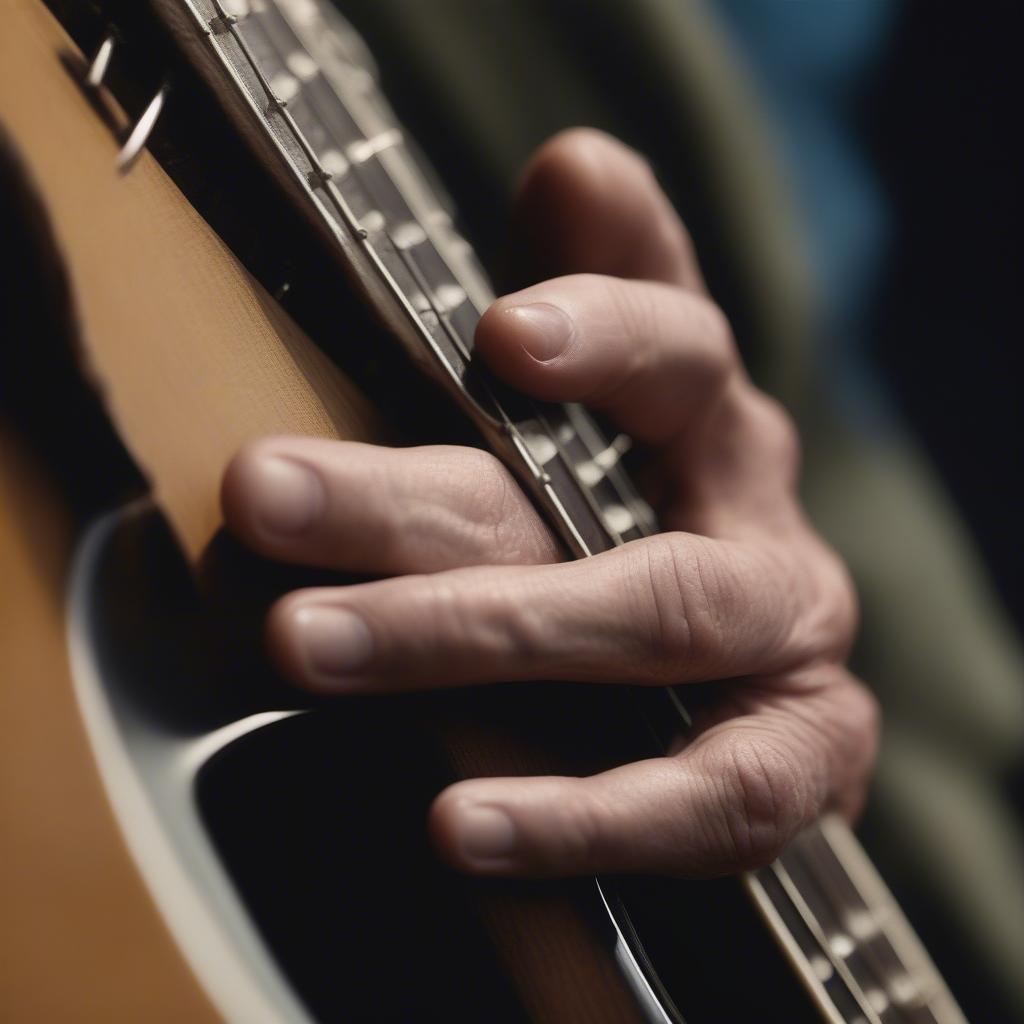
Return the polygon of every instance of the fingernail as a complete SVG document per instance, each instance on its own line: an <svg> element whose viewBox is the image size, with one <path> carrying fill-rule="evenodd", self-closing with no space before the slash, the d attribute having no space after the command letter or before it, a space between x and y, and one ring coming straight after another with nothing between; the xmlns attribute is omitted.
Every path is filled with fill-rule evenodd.
<svg viewBox="0 0 1024 1024"><path fill-rule="evenodd" d="M369 629L361 618L347 609L323 606L306 606L295 612L294 621L298 643L314 684L330 689L344 688L352 679L352 674L365 665L372 653L372 639Z"/></svg>
<svg viewBox="0 0 1024 1024"><path fill-rule="evenodd" d="M507 857L516 847L517 839L515 827L510 817L504 812L494 807L476 805L462 811L457 828L459 845L464 856L471 861L491 861Z"/></svg>
<svg viewBox="0 0 1024 1024"><path fill-rule="evenodd" d="M326 501L324 489L319 477L313 470L289 459L273 456L258 459L255 466L255 486L254 515L260 528L272 536L297 536L309 528L322 512Z"/></svg>
<svg viewBox="0 0 1024 1024"><path fill-rule="evenodd" d="M573 332L573 323L569 316L561 309L548 303L534 303L510 308L507 312L525 328L519 332L520 344L531 357L542 362L550 361L563 352L567 347Z"/></svg>

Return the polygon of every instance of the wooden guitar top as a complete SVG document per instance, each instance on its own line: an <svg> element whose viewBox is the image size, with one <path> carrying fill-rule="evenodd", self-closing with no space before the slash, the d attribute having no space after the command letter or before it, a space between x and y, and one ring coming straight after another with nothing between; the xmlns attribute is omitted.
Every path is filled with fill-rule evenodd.
<svg viewBox="0 0 1024 1024"><path fill-rule="evenodd" d="M125 177L114 169L118 144L59 59L78 51L38 0L3 0L0 39L0 119L39 193L70 276L83 359L113 421L191 557L197 557L218 525L217 481L225 462L244 439L277 431L333 436L365 436L364 402L249 275L146 152ZM218 1019L167 932L126 850L99 781L70 684L63 619L64 583L75 528L44 473L6 427L0 437L0 710L4 733L0 748L0 907L0 1017L14 1021L187 1021L193 1024ZM3 345L33 345L34 338L6 336ZM25 381L43 401L46 382Z"/></svg>

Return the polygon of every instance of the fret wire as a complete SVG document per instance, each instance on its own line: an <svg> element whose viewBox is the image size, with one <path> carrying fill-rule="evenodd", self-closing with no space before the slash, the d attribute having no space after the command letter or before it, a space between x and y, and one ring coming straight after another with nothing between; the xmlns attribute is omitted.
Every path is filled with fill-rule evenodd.
<svg viewBox="0 0 1024 1024"><path fill-rule="evenodd" d="M429 287L420 269L403 249L395 244L389 232L384 231L393 251L413 277L438 320L439 324L463 355L468 355L458 335L453 329L447 314L437 305L433 288ZM592 546L586 543L554 488L542 480L541 484L549 501L553 498L557 499L553 503L559 516L581 553L592 554ZM358 163L353 162L350 166L350 172L360 185L364 193L379 207L383 206L377 193L360 169ZM607 532L608 526L602 511L595 503L589 489L577 480L577 490L590 506L595 518ZM494 411L507 430L514 430L514 424L490 389L484 387ZM453 281L461 282L458 272L452 267L446 255L431 238L433 250L439 257L451 275ZM409 211L410 218L423 220L412 207L396 181L389 179ZM304 140L303 133L288 111L284 111L296 135ZM576 475L571 460L563 459L568 475L575 479ZM312 162L319 160L310 146L304 144L303 148ZM273 99L273 94L268 82L266 92ZM352 223L359 223L351 214L347 219ZM472 301L468 292L464 289L467 297L465 301ZM358 123L353 115L353 121L360 130ZM246 56L252 60L251 50ZM341 142L335 137L335 143Z"/></svg>
<svg viewBox="0 0 1024 1024"><path fill-rule="evenodd" d="M404 261L424 291L428 302L435 311L441 325L452 336L456 336L446 313L436 306L431 289L426 287L419 269L412 266L407 254L396 248L400 259ZM485 383L483 388L501 417L507 433L514 439L520 435L515 423L495 396L492 389ZM594 546L586 542L559 498L557 504L562 512L563 520L571 529L585 556L596 553ZM590 505L596 519L607 532L608 526L602 511L587 488L578 481L580 493ZM558 495L551 483L551 473L545 464L538 468L545 478L542 483L549 497ZM557 454L570 477L575 479L572 462L560 450ZM544 425L549 436L555 438L543 414L538 412L534 415L538 422Z"/></svg>
<svg viewBox="0 0 1024 1024"><path fill-rule="evenodd" d="M385 229L392 247L419 285L438 318L453 341L461 348L461 340L451 327L448 317L436 304L433 290L428 284L412 256L395 243L389 232ZM640 532L645 532L647 516L638 508L639 499L624 482L621 470L614 466L613 470L604 473ZM580 491L604 525L614 545L622 543L622 536L608 520L604 510L594 498L591 488L578 478L578 472L572 460L567 457L555 431L551 430L545 416L541 418L561 451L565 463L577 478ZM376 159L388 175L389 182L395 189L409 213L410 218L423 222L424 218L415 208L407 193L381 160L383 154L377 153L370 159ZM378 209L384 209L386 205L376 189L363 172L358 162L352 162L349 172L359 180L365 192L376 201L372 204ZM599 436L592 421L581 427L579 410L574 416L570 415L576 422L576 431L592 460L599 453L589 442L590 435ZM446 253L431 236L428 229L428 237L433 244L433 250L441 259L453 280L462 283L461 275L452 265ZM355 103L349 102L348 112L356 128L366 137L368 130L358 115ZM314 108L320 106L313 97L307 101ZM468 291L464 289L468 301L472 301ZM463 347L463 353L468 359L468 354Z"/></svg>
<svg viewBox="0 0 1024 1024"><path fill-rule="evenodd" d="M932 979L933 992L928 1003L929 1008L941 1024L967 1024L963 1014L920 940L881 877L852 833L841 821L833 816L827 816L820 822L819 831L836 859L868 904L884 905L892 907L887 930L890 940L904 964Z"/></svg>
<svg viewBox="0 0 1024 1024"><path fill-rule="evenodd" d="M783 951L821 1011L832 1024L866 1024L855 996L840 974L836 972L830 960L777 879L769 870L741 875L752 900L777 938Z"/></svg>
<svg viewBox="0 0 1024 1024"><path fill-rule="evenodd" d="M902 959L888 932L887 919L892 917L891 905L871 906L854 884L834 854L823 831L815 830L796 841L782 858L791 872L802 871L812 877L809 885L817 885L826 899L830 893L833 906L844 908L845 912L836 914L834 918L855 943L880 984L899 1007L924 1007L935 990L933 979ZM914 986L916 997L897 991L903 978ZM867 918L867 926L859 922L859 918Z"/></svg>
<svg viewBox="0 0 1024 1024"><path fill-rule="evenodd" d="M589 462L593 463L595 458L603 448L595 452L594 447L588 440L592 432L589 428L593 425L593 433L598 433L596 426L586 414L582 414L578 405L571 404L564 407L567 421L573 428L576 437L587 454ZM619 530L612 524L607 509L601 509L606 522L606 527L615 545L621 546L624 542L623 534L629 530ZM623 507L628 510L629 499L608 477L608 473L602 473L601 480L607 480L615 491ZM580 477L580 467L576 465L576 474L580 481L581 486L586 487L591 494L595 503L598 504L596 497L592 496L594 487L587 486ZM636 516L630 511L632 522L630 529L637 523ZM602 438L605 447L609 444Z"/></svg>
<svg viewBox="0 0 1024 1024"><path fill-rule="evenodd" d="M286 108L281 107L273 93L270 83L255 64L251 50L232 24L229 30L236 40L264 88L267 95L288 125L293 135L314 171L319 173L325 181L325 189L354 237L365 243L367 238L344 197L326 174L319 162L319 158ZM397 286L392 276L371 246L363 246L389 287L393 295L404 307L409 318L422 336L426 336L433 346L433 338L420 319L419 312L413 308L403 290ZM461 386L461 379L448 360L439 352L439 360ZM212 1L219 7L219 0ZM430 295L426 294L427 300L431 302Z"/></svg>
<svg viewBox="0 0 1024 1024"><path fill-rule="evenodd" d="M608 537L608 543L603 550L618 546L623 543L621 538L608 522L606 514L595 497L591 488L586 485L580 480L575 465L564 450L564 446L557 435L557 431L553 430L545 414L540 414L539 420L543 425L555 445L560 457L569 468L572 476L581 494L601 523Z"/></svg>
<svg viewBox="0 0 1024 1024"><path fill-rule="evenodd" d="M798 840L780 858L781 863L817 921L835 955L841 958L869 1002L883 1019L896 1014L903 1018L910 1016L919 1020L924 1013L932 1024L934 1020L924 1007L924 1000L909 1000L896 991L902 978L910 980L908 970L891 949L887 958L877 947L881 931L868 938L849 925L844 909L848 907L848 900L841 898L829 899L828 890L822 887L820 879L809 866L802 840Z"/></svg>
<svg viewBox="0 0 1024 1024"><path fill-rule="evenodd" d="M854 996L862 1012L870 1024L884 1024L868 1001L857 980L847 966L843 957L836 954L816 917L811 911L802 893L779 859L761 871L769 872L775 876L820 946L825 956L843 979Z"/></svg>
<svg viewBox="0 0 1024 1024"><path fill-rule="evenodd" d="M396 246L386 226L380 231L388 240L398 257L405 265L410 274L422 290L428 304L438 320L439 324L448 336L452 343L463 356L468 366L472 357L471 353L466 347L464 341L452 327L445 311L438 303L434 291L425 279L422 270L417 266L408 253Z"/></svg>
<svg viewBox="0 0 1024 1024"><path fill-rule="evenodd" d="M623 505L630 510L635 525L642 535L649 536L656 532L657 526L652 520L652 514L648 506L639 495L617 460L604 474L617 492ZM574 422L577 434L588 451L593 462L605 449L594 451L593 439L599 439L601 443L608 444L592 418L576 404L567 406L570 420Z"/></svg>
<svg viewBox="0 0 1024 1024"><path fill-rule="evenodd" d="M384 231L393 250L416 281L444 330L463 356L469 358L460 337L452 328L448 316L438 306L434 294L411 255L395 244L390 232ZM567 455L545 417L540 416L550 435L558 446L565 464L576 481L578 491L602 524L613 545L622 544L622 535L612 525L590 487L580 479L576 465ZM614 489L640 534L649 533L648 516L639 506L639 499L625 484L621 469L616 466L603 474ZM407 193L381 160L382 154L378 152L368 158L377 160L412 220L423 224L425 218L414 206ZM355 178L375 208L384 209L387 205L363 172L358 161L351 161L349 168L350 175ZM600 436L595 424L577 410L575 417L577 434L592 460L598 453L588 441L589 436ZM427 232L433 251L439 258L453 281L463 286L463 279L427 227ZM366 136L365 122L361 123L354 104L350 101L346 105L348 114L357 130ZM305 101L314 113L319 109L320 121L325 121L323 110L316 98L307 96ZM298 136L303 134L288 110L282 110ZM308 156L319 164L319 158L311 146L304 146ZM342 149L346 149L346 143L334 135L334 142ZM268 82L266 92L273 102L277 100ZM492 392L489 396L497 409L504 413ZM468 288L462 287L467 301L472 302ZM278 48L276 52L280 63L286 64ZM588 420L583 429L578 422L582 417ZM302 47L302 42L296 36L295 44ZM304 83L298 82L299 90L305 89ZM274 47L273 39L268 39L269 46ZM247 56L252 61L251 49Z"/></svg>
<svg viewBox="0 0 1024 1024"><path fill-rule="evenodd" d="M474 281L472 289L466 286L461 274L453 268L446 252L447 244L438 244L438 240L434 237L434 227L431 217L423 210L417 208L420 204L409 197L409 192L398 179L398 176L385 165L385 161L391 162L391 156L387 153L375 153L370 159L376 159L382 167L412 216L423 228L433 244L434 249L442 259L453 278L463 286L467 296L472 297L472 291L480 291L479 283ZM358 94L354 97L340 85L330 82L338 91L339 97L342 90L348 94L342 100L355 126L366 138L370 138L370 133L360 115L359 108L361 104ZM483 309L478 307L481 300L487 306L493 299L493 294L483 297L478 296L474 303L478 313L482 315ZM438 204L433 204L433 209L445 212ZM297 45L303 45L296 35Z"/></svg>
<svg viewBox="0 0 1024 1024"><path fill-rule="evenodd" d="M934 1005L943 992L943 982L927 958L915 963L915 958L899 940L897 934L900 930L902 914L892 897L884 900L874 899L874 906L884 908L884 915L876 909L873 914L881 932L867 944L867 953L877 952L877 946L883 941L889 951L889 958L894 960L898 966L899 974L890 978L890 988L897 987L900 979L905 978L919 994L912 1000L905 995L896 1001L905 1001L909 1006L925 1008L933 1022L943 1018ZM818 846L824 848L825 863L821 866L833 877L854 890L865 906L870 910L871 902L856 885L828 839L828 834L819 830L815 837Z"/></svg>

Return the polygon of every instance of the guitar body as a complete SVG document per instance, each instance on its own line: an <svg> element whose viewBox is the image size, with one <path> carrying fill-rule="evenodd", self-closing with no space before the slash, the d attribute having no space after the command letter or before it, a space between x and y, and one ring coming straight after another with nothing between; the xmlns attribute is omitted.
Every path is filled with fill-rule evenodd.
<svg viewBox="0 0 1024 1024"><path fill-rule="evenodd" d="M278 430L364 438L371 433L364 405L212 232L148 153L124 179L113 166L118 144L62 62L78 50L42 4L29 0L4 2L0 63L4 228L1 244L7 266L21 268L4 305L2 389L47 422L47 438L25 430L24 410L0 409L0 667L3 737L0 747L3 924L0 930L0 1016L9 1021L213 1021L220 1018L181 954L132 860L108 802L71 681L64 610L71 562L83 528L80 506L46 455L57 445L91 482L87 509L116 501L126 476L116 440L125 440L190 556L197 557L218 527L218 475L235 447L245 439ZM320 395L298 367L315 365ZM110 436L80 426L105 419ZM53 312L71 300L71 317ZM13 316L16 295L25 315Z"/></svg>
<svg viewBox="0 0 1024 1024"><path fill-rule="evenodd" d="M0 704L3 849L0 1004L10 1020L191 1021L429 1020L587 1022L857 1019L858 1008L828 1013L824 978L799 980L800 942L777 944L735 880L584 879L557 883L469 881L441 867L428 845L423 824L432 797L454 778L485 774L586 773L650 753L650 736L626 688L501 686L475 692L317 704L283 686L259 655L261 614L278 593L325 576L266 566L237 548L221 529L218 482L230 456L249 439L280 433L380 442L477 440L387 342L378 319L395 328L379 283L332 252L321 223L300 212L293 181L271 164L269 141L244 129L239 98L209 92L217 70L176 0L153 0L165 21L140 4L108 5L125 15L125 37L161 38L160 60L176 75L162 165L144 149L121 171L117 159L131 122L106 88L84 87L85 57L41 0L5 0L0 53L0 185L4 214L1 245L22 276L4 281L0 354ZM53 5L74 11L67 24L93 48L104 21L80 5ZM255 230L236 192L274 210Z"/></svg>

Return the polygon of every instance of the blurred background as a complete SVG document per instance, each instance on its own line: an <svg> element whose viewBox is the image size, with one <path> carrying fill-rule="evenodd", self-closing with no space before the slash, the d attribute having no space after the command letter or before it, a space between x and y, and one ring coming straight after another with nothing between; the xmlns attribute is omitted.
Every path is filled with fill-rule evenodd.
<svg viewBox="0 0 1024 1024"><path fill-rule="evenodd" d="M1020 129L1022 11L1019 3L857 0L335 0L376 54L385 89L462 209L463 226L504 288L525 283L530 269L509 259L510 202L518 173L533 148L561 128L586 123L612 132L647 155L695 239L712 292L728 314L755 378L785 402L801 424L806 447L805 496L818 526L848 559L862 595L863 627L854 665L882 699L886 730L875 788L861 834L974 1021L1024 1021L1024 582L1021 363L1020 155L1013 141Z"/></svg>

